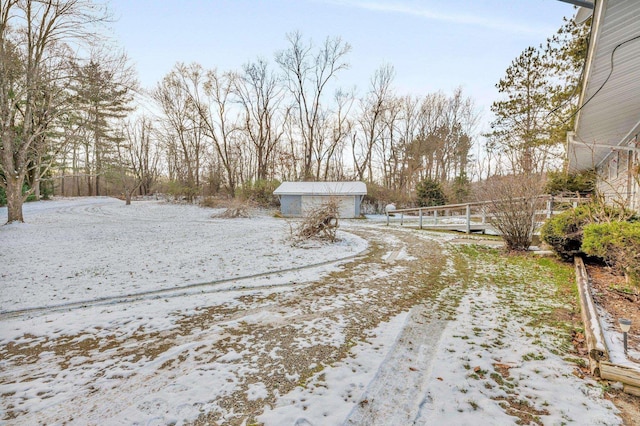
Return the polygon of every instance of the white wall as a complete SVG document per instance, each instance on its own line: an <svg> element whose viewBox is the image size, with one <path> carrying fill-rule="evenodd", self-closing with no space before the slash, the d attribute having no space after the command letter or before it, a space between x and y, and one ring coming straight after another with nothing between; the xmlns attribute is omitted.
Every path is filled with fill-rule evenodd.
<svg viewBox="0 0 640 426"><path fill-rule="evenodd" d="M638 154L630 154L624 151L617 151L610 154L606 162L598 171L598 177L597 189L599 193L604 195L606 199L610 204L617 205L621 203L634 210L640 211L640 188L637 175L634 177L638 163Z"/></svg>
<svg viewBox="0 0 640 426"><path fill-rule="evenodd" d="M355 196L331 196L330 198L334 199L338 202L339 214L340 218L355 218ZM303 215L309 211L314 209L320 206L324 203L326 203L329 197L325 196L306 196L302 195L302 211Z"/></svg>

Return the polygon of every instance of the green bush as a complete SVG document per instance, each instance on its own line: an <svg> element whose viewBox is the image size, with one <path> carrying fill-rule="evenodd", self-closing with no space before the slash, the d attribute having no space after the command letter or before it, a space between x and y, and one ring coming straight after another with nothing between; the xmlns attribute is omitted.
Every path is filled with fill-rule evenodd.
<svg viewBox="0 0 640 426"><path fill-rule="evenodd" d="M416 202L419 207L426 207L444 205L447 201L441 183L430 178L427 178L417 184L416 191Z"/></svg>
<svg viewBox="0 0 640 426"><path fill-rule="evenodd" d="M610 265L619 272L627 274L631 282L636 285L640 284L640 222L612 222L610 223L590 224L584 227L584 235L582 245L583 252L589 255L599 257L603 259Z"/></svg>
<svg viewBox="0 0 640 426"><path fill-rule="evenodd" d="M547 175L547 181L545 187L545 192L554 195L566 193L577 193L584 194L593 192L595 188L596 176L595 171L589 170L575 174L571 174L564 172L549 172Z"/></svg>
<svg viewBox="0 0 640 426"><path fill-rule="evenodd" d="M571 261L575 255L581 253L582 237L583 226L591 222L590 210L585 204L574 209L565 211L557 215L546 221L540 230L542 240L551 246L556 253L565 261Z"/></svg>
<svg viewBox="0 0 640 426"><path fill-rule="evenodd" d="M453 203L464 203L468 201L471 193L471 184L468 178L464 172L459 176L457 177L445 188L446 192L445 198L449 201Z"/></svg>
<svg viewBox="0 0 640 426"><path fill-rule="evenodd" d="M0 187L0 206L5 206L7 202L6 193L4 188Z"/></svg>
<svg viewBox="0 0 640 426"><path fill-rule="evenodd" d="M593 223L600 223L626 219L633 221L637 220L636 216L626 210L606 205L600 202L591 202L563 212L553 217L545 222L540 231L542 240L549 244L558 255L565 261L572 261L575 255L585 253L582 249L583 235L583 230L586 225Z"/></svg>

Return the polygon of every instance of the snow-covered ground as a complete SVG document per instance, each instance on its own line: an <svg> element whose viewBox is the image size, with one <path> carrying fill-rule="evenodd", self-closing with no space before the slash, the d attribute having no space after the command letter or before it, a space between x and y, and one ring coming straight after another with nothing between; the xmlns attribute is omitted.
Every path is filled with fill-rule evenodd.
<svg viewBox="0 0 640 426"><path fill-rule="evenodd" d="M528 315L547 308L545 277L529 277L519 284L494 288L490 282L491 264L484 269L447 244L448 237L390 229L362 221L347 222L339 244L292 247L287 238L288 222L263 215L249 219L211 219L212 210L153 202L124 203L109 198L85 198L25 204L25 223L0 227L0 391L0 421L10 425L55 424L145 425L250 423L258 421L267 425L514 424L523 411L540 424L621 424L615 409L595 383L575 377L573 364L566 361L553 331L535 327ZM538 292L533 301L521 300L530 286Z"/></svg>
<svg viewBox="0 0 640 426"><path fill-rule="evenodd" d="M15 223L2 227L0 234L1 253L0 263L11 267L0 270L3 293L0 302L0 312L81 302L193 286L197 284L293 269L349 257L366 248L366 241L342 232L339 245L321 245L312 249L295 247L289 242L290 228L285 221L265 216L248 219L212 219L213 210L187 205L175 205L153 201L135 202L129 206L116 199L104 197L89 197L24 204L25 224ZM296 274L272 278L282 282L306 280L317 275L317 268L313 274ZM6 217L6 208L0 208L0 217Z"/></svg>

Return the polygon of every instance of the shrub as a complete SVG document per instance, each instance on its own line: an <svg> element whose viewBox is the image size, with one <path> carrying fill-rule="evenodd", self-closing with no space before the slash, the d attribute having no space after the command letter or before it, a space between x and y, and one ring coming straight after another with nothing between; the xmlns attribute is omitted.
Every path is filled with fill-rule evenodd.
<svg viewBox="0 0 640 426"><path fill-rule="evenodd" d="M463 203L468 201L471 193L471 185L469 179L464 172L459 176L457 177L450 183L446 189L446 199L453 203Z"/></svg>
<svg viewBox="0 0 640 426"><path fill-rule="evenodd" d="M552 247L552 248L564 261L572 261L574 256L581 253L581 249L583 233L583 228L586 224L591 223L592 219L590 214L591 210L586 204L570 210L565 211L553 217L545 222L540 231L542 240Z"/></svg>
<svg viewBox="0 0 640 426"><path fill-rule="evenodd" d="M201 207L214 208L216 208L218 204L216 199L214 197L210 196L205 196L200 202Z"/></svg>
<svg viewBox="0 0 640 426"><path fill-rule="evenodd" d="M379 213L384 213L386 205L392 203L399 206L406 206L412 203L414 201L409 197L398 190L394 190L375 183L367 183L367 193L363 199L361 207L361 211L368 214Z"/></svg>
<svg viewBox="0 0 640 426"><path fill-rule="evenodd" d="M430 178L427 178L416 185L416 202L419 207L424 207L437 206L446 204L446 198L441 183Z"/></svg>
<svg viewBox="0 0 640 426"><path fill-rule="evenodd" d="M245 183L239 192L239 196L244 199L253 202L262 207L275 207L279 206L279 199L273 193L281 183L277 180L255 180L257 181Z"/></svg>
<svg viewBox="0 0 640 426"><path fill-rule="evenodd" d="M527 251L532 242L534 233L537 227L536 213L541 207L539 196L541 192L541 185L539 177L535 175L511 175L496 178L486 181L478 194L488 201L486 208L492 225L499 232L503 239L508 251Z"/></svg>
<svg viewBox="0 0 640 426"><path fill-rule="evenodd" d="M6 195L4 188L0 187L0 206L5 206L7 202Z"/></svg>
<svg viewBox="0 0 640 426"><path fill-rule="evenodd" d="M174 201L186 201L189 203L193 203L196 198L197 194L199 193L199 189L193 185L172 180L168 182L167 189L167 194L173 197Z"/></svg>
<svg viewBox="0 0 640 426"><path fill-rule="evenodd" d="M572 261L575 255L584 253L582 247L584 227L592 223L607 223L616 221L627 220L634 221L637 219L635 215L627 210L606 205L602 202L597 200L590 203L581 205L573 209L561 213L546 221L541 230L541 238L552 247L555 252L565 261Z"/></svg>
<svg viewBox="0 0 640 426"><path fill-rule="evenodd" d="M304 219L293 233L294 243L298 244L310 239L314 239L327 240L331 242L336 242L336 232L339 225L338 221L339 213L337 200L331 199L321 205L305 213Z"/></svg>
<svg viewBox="0 0 640 426"><path fill-rule="evenodd" d="M640 222L612 222L611 223L591 224L585 226L582 246L582 250L588 255L600 257L616 270L621 273L625 273L632 283L636 285L640 285Z"/></svg>
<svg viewBox="0 0 640 426"><path fill-rule="evenodd" d="M589 170L574 174L570 174L566 172L549 172L547 175L547 181L545 187L545 192L552 195L567 193L578 193L582 194L591 193L595 189L596 175L595 171L590 170Z"/></svg>

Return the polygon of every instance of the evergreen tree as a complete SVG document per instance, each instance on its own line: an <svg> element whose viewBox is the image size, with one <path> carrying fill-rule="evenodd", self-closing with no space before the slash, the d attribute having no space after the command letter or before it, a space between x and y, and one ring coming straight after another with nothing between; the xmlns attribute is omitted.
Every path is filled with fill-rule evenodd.
<svg viewBox="0 0 640 426"><path fill-rule="evenodd" d="M419 207L424 207L437 206L446 204L446 199L441 183L431 178L427 178L417 184L416 191L416 200Z"/></svg>
<svg viewBox="0 0 640 426"><path fill-rule="evenodd" d="M81 124L85 132L85 168L87 179L87 190L89 195L101 195L101 177L104 173L105 163L113 160L117 161L114 148L117 143L121 141L121 132L114 132L114 123L126 117L131 110L132 92L136 84L124 55L111 58L94 53L88 63L76 66L76 84L74 88L76 105L81 117Z"/></svg>
<svg viewBox="0 0 640 426"><path fill-rule="evenodd" d="M493 103L491 110L496 116L492 124L492 132L487 135L491 141L489 148L506 155L514 172L536 173L545 171L551 164L554 157L561 157L561 150L572 116L579 91L580 71L585 58L587 25L578 25L569 20L554 36L548 39L545 47L529 47L520 54L507 69L505 75L496 86L504 98Z"/></svg>

